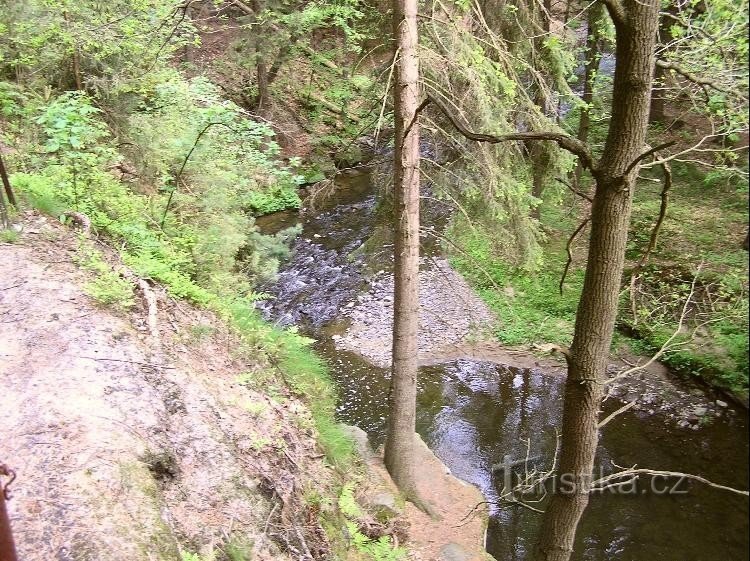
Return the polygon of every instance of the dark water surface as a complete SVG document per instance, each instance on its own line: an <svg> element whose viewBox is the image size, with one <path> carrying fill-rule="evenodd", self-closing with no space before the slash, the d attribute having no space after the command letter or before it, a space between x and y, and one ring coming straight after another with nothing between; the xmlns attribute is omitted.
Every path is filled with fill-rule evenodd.
<svg viewBox="0 0 750 561"><path fill-rule="evenodd" d="M543 470L552 462L561 418L563 379L548 373L478 361L460 360L420 369L417 429L434 452L457 476L478 486L490 502L496 503L509 474L492 470L492 466L505 459L531 458L530 466ZM303 220L304 231L295 243L293 259L283 267L278 283L262 288L278 298L265 306L265 313L284 324L296 323L319 340L318 349L327 359L340 390L338 417L367 431L375 447L384 441L389 371L374 367L353 354L335 350L329 336L344 327L337 314L367 284L356 259L346 258L373 230L373 196L368 192L366 173L343 180L340 193L328 202L329 211ZM579 528L573 559L592 561L740 561L748 558L748 499L696 483L643 477L620 495L606 491L593 495ZM696 430L677 428L675 421L665 416L626 412L602 429L596 472L611 473L616 465L695 473L725 485L748 489L748 412L729 406L723 416ZM522 560L534 542L541 515L516 505L493 504L487 538L487 550L500 561ZM299 220L292 214L280 214L259 223L270 232ZM612 400L605 403L605 413L617 409L622 403ZM661 494L675 485L680 494Z"/></svg>

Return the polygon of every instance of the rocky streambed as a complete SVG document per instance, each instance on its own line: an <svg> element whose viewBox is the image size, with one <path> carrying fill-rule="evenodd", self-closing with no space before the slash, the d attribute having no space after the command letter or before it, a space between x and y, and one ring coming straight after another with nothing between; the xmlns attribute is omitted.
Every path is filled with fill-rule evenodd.
<svg viewBox="0 0 750 561"><path fill-rule="evenodd" d="M491 504L487 548L498 559L523 559L534 539L539 516L501 499L505 480L493 468L499 462L532 456L548 467L553 461L561 419L564 365L556 356L502 348L490 337L493 315L438 252L436 245L423 238L427 251L421 266L420 368L417 428L427 444L455 475L477 486ZM304 230L294 245L292 259L283 267L277 283L262 288L276 297L263 305L266 315L283 324L295 324L317 339L318 350L327 357L340 391L339 417L365 430L376 447L383 440L387 408L393 279L387 242L366 260L361 248L377 228L374 200L366 173L345 177L325 208L301 218L290 214L271 218L270 230L301 221ZM604 405L604 416L632 402L632 406L603 428L596 467L603 475L625 465L695 473L729 486L747 488L747 412L700 388L679 382L663 366L656 364L614 381ZM695 484L685 483L687 494L663 496L639 488L639 496L612 494L593 498L581 526L574 559L599 560L692 560L744 558L748 545L747 498L729 495ZM644 358L628 357L627 362L613 362L608 371L613 378ZM467 514L456 512L456 522Z"/></svg>

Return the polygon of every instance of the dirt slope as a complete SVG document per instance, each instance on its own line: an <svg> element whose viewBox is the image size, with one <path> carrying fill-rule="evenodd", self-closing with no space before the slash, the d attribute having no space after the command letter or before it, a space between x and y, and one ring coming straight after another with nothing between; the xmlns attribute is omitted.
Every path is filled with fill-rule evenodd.
<svg viewBox="0 0 750 561"><path fill-rule="evenodd" d="M4 418L0 435L0 459L18 472L9 507L20 557L26 561L179 559L181 551L225 551L235 546L256 559L286 558L276 543L288 541L289 518L305 514L286 507L300 486L300 473L324 486L327 475L311 433L300 427L310 426L307 410L287 394L277 402L236 382L238 375L261 367L238 360L228 354L232 339L209 315L184 308L161 295L158 322L164 352L155 353L142 308L123 318L96 306L81 288L87 279L71 262L77 244L74 234L43 218L33 217L17 244L0 243L0 393ZM214 335L197 338L190 335L197 324Z"/></svg>

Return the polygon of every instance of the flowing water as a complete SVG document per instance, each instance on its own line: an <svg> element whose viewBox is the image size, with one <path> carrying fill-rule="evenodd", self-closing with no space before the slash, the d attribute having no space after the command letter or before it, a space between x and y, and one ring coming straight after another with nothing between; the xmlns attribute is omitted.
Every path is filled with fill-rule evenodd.
<svg viewBox="0 0 750 561"><path fill-rule="evenodd" d="M503 487L517 480L519 468L545 470L553 458L561 416L563 384L559 375L469 359L420 368L417 429L434 452L457 476L479 487L492 504L486 549L500 561L522 560L534 542L541 515L517 505L497 503ZM258 220L259 227L269 233L301 221L304 231L294 244L292 259L282 267L277 283L262 288L277 297L263 308L268 316L283 324L296 324L318 340L317 350L327 358L340 391L339 420L365 429L376 447L384 440L389 371L371 365L354 354L335 350L330 336L347 327L339 312L368 286L360 261L350 256L374 231L374 199L366 172L345 177L323 211L301 219L296 213L281 213ZM693 482L672 479L644 478L616 493L607 490L594 495L580 525L573 559L596 561L730 561L748 559L748 499ZM720 484L748 489L747 411L730 405L715 419L696 430L678 427L672 417L628 411L602 429L597 461L597 473L612 473L613 464L699 474ZM492 469L500 463L529 457L529 461L512 469ZM605 404L605 414L622 405L613 400ZM378 265L387 270L390 264L385 250Z"/></svg>

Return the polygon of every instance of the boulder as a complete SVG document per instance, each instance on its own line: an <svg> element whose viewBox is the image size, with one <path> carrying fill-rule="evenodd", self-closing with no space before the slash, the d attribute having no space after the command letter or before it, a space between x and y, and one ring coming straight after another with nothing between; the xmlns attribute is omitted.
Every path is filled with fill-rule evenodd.
<svg viewBox="0 0 750 561"><path fill-rule="evenodd" d="M370 463L377 457L370 444L368 436L366 432L360 428L353 425L340 424L343 433L353 440L355 447L358 453L366 463Z"/></svg>
<svg viewBox="0 0 750 561"><path fill-rule="evenodd" d="M439 561L472 561L472 555L464 548L458 544L454 543L448 543L441 548L439 554Z"/></svg>

